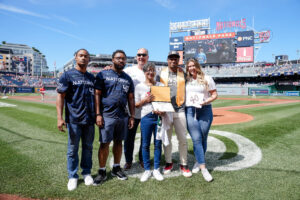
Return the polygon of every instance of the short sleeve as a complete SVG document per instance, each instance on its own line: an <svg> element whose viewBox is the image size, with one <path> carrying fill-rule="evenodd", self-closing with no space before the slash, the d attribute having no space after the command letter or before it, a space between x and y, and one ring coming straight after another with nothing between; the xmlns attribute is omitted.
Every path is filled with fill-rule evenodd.
<svg viewBox="0 0 300 200"><path fill-rule="evenodd" d="M102 72L99 72L96 77L95 82L95 86L94 84L95 89L102 90L103 90L105 85L104 84L104 80Z"/></svg>
<svg viewBox="0 0 300 200"><path fill-rule="evenodd" d="M129 89L129 93L134 93L134 85L133 80L129 77L130 86Z"/></svg>
<svg viewBox="0 0 300 200"><path fill-rule="evenodd" d="M58 93L65 93L68 89L69 86L68 81L68 77L66 71L60 78L58 83L57 90Z"/></svg>
<svg viewBox="0 0 300 200"><path fill-rule="evenodd" d="M141 101L141 96L139 90L140 92L140 86L142 85L138 84L135 88L135 93L134 91L135 95L134 93L135 99L135 101L136 103Z"/></svg>
<svg viewBox="0 0 300 200"><path fill-rule="evenodd" d="M208 86L209 91L216 90L216 85L213 79L211 78L213 77L207 76L208 85L209 87Z"/></svg>

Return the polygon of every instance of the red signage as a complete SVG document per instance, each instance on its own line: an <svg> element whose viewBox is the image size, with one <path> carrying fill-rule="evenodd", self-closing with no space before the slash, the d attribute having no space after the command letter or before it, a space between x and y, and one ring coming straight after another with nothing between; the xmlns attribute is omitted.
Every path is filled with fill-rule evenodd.
<svg viewBox="0 0 300 200"><path fill-rule="evenodd" d="M260 42L268 42L270 38L270 34L271 36L270 31L270 30L261 32L258 33Z"/></svg>
<svg viewBox="0 0 300 200"><path fill-rule="evenodd" d="M252 62L254 61L253 52L254 49L253 46L251 47L240 47L236 48L237 55L236 58L236 62Z"/></svg>
<svg viewBox="0 0 300 200"><path fill-rule="evenodd" d="M244 17L244 19L233 21L217 22L216 23L216 29L217 31L227 28L232 28L236 27L244 29L246 28L246 20Z"/></svg>
<svg viewBox="0 0 300 200"><path fill-rule="evenodd" d="M218 39L229 38L234 38L235 36L235 32L231 32L229 33L225 33L213 34L203 35L187 36L184 37L184 41L188 41L201 40Z"/></svg>

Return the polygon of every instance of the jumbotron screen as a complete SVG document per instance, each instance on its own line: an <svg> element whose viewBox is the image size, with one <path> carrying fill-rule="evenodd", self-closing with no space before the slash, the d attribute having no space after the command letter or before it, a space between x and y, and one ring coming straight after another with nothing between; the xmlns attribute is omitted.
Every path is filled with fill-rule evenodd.
<svg viewBox="0 0 300 200"><path fill-rule="evenodd" d="M235 62L235 53L234 40L231 38L225 38L227 39L206 40L202 40L186 42L184 46L185 47L184 54L185 60L187 60L191 58L197 58L198 60L201 64L206 63L210 64L227 63L231 63Z"/></svg>
<svg viewBox="0 0 300 200"><path fill-rule="evenodd" d="M212 34L208 35L190 36L185 37L185 47L184 51L185 61L191 58L195 58L198 59L199 63L202 64L204 63L211 64L232 63L236 61L235 48L234 41L235 33L226 33L222 34Z"/></svg>

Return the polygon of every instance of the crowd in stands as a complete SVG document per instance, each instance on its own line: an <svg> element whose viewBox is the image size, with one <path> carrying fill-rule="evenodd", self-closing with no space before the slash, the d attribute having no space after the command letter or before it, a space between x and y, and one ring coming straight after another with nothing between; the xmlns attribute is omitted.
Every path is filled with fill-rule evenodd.
<svg viewBox="0 0 300 200"><path fill-rule="evenodd" d="M274 73L278 73L283 74L287 72L288 73L296 73L300 72L300 64L292 64L286 63L288 64L280 65L271 65L267 66L259 65L252 65L254 64L248 65L224 65L221 67L207 67L203 68L204 73L209 75L213 77L239 77L258 76L264 74L272 75Z"/></svg>
<svg viewBox="0 0 300 200"><path fill-rule="evenodd" d="M9 75L5 74L0 74L0 86L19 87L41 87L45 86L50 87L56 87L57 85L57 79L55 78L41 78L39 77L22 75L22 76L10 74Z"/></svg>
<svg viewBox="0 0 300 200"><path fill-rule="evenodd" d="M212 67L207 66L203 68L204 73L213 77L240 77L259 76L263 74L266 75L271 75L275 73L279 74L292 73L296 73L300 72L300 64L293 64L288 63L281 65L260 65L254 64L244 65L240 64L234 65L228 64L220 66L210 66ZM18 75L12 74L6 75L8 74L0 74L0 86L19 87L40 87L44 86L51 87L56 87L58 78L42 78L34 76ZM96 71L98 69L92 69Z"/></svg>
<svg viewBox="0 0 300 200"><path fill-rule="evenodd" d="M300 71L300 64L293 64L287 63L283 65L273 66L269 66L264 68L259 72L262 74L270 74L277 73L284 74L286 72L291 72L296 73Z"/></svg>

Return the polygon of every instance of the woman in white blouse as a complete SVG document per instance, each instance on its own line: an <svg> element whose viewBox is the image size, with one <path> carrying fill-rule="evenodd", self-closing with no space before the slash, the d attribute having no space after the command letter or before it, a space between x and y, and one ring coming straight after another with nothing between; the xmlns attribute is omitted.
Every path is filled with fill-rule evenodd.
<svg viewBox="0 0 300 200"><path fill-rule="evenodd" d="M164 114L164 112L154 111L153 107L151 103L154 99L154 96L150 94L150 86L163 86L163 84L155 81L155 76L156 74L155 69L155 65L152 63L148 63L143 66L143 70L145 75L145 81L138 84L135 88L135 105L137 108L141 108L141 123L140 127L143 140L142 141L142 154L144 165L145 171L141 177L141 182L145 182L151 177L150 162L150 148L151 138L153 134L154 140L154 166L153 175L155 179L160 181L164 179L160 172L160 161L161 157L162 141L156 139L157 127L158 116Z"/></svg>
<svg viewBox="0 0 300 200"><path fill-rule="evenodd" d="M193 146L196 162L193 168L192 173L198 173L200 169L205 180L209 182L213 180L213 179L206 167L205 162L205 155L207 148L207 138L212 121L213 117L211 102L217 99L217 95L218 96L214 80L209 76L205 75L200 66L199 62L195 59L189 59L186 65L187 80L186 87L186 111L187 127L190 134L193 142Z"/></svg>

